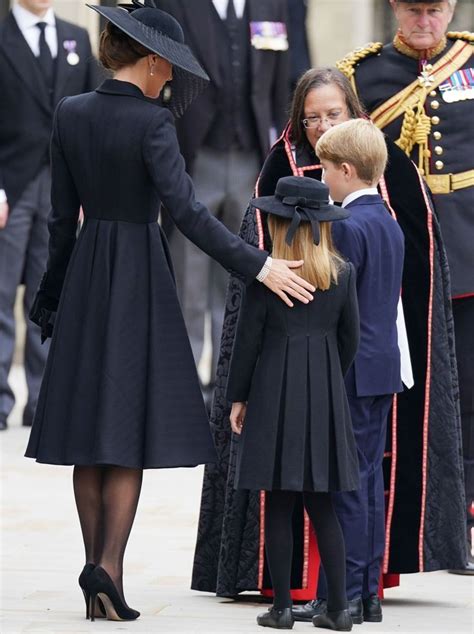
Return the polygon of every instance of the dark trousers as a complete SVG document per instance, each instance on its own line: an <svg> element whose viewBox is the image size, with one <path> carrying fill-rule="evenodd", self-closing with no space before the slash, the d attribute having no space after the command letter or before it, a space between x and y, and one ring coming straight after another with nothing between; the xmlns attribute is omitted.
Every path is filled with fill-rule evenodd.
<svg viewBox="0 0 474 634"><path fill-rule="evenodd" d="M348 396L353 426L358 452L360 475L360 487L358 491L333 494L336 512L344 534L346 549L346 585L348 601L361 596L365 598L378 592L379 583L385 546L385 510L383 466L388 415L392 401L392 395L368 397ZM327 598L327 586L324 572L321 568L318 590L318 598Z"/></svg>
<svg viewBox="0 0 474 634"><path fill-rule="evenodd" d="M471 531L474 526L474 517L472 507L474 500L474 296L453 301L453 311L455 327L456 351L459 381L463 452L466 500L467 506L467 517L468 539L471 542Z"/></svg>
<svg viewBox="0 0 474 634"><path fill-rule="evenodd" d="M9 217L6 227L0 231L0 417L7 418L11 411L15 401L13 392L8 383L8 377L12 362L15 344L15 330L14 307L17 289L20 284L25 284L24 311L26 322L26 335L24 355L24 362L28 392L28 399L24 414L24 422L31 422L36 405L44 367L48 351L48 344L40 345L40 328L29 320L28 315L42 275L46 268L48 237L47 218L50 208L50 190L51 182L49 168L44 167L36 177L30 182L20 199L10 211Z"/></svg>
<svg viewBox="0 0 474 634"><path fill-rule="evenodd" d="M203 349L205 330L205 316L208 311L211 318L212 357L211 384L214 380L220 346L228 280L228 273L218 264L176 230L171 234L170 245L176 274L179 296L195 361L198 365ZM205 205L231 232L238 233L244 213L251 198L260 167L258 152L247 152L231 149L225 152L215 150L208 148L202 148L197 155L192 174L197 199Z"/></svg>

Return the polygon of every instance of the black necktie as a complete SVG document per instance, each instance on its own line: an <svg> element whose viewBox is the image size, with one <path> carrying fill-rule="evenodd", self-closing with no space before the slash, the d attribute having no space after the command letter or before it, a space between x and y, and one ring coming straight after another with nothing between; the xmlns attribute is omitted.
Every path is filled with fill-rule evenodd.
<svg viewBox="0 0 474 634"><path fill-rule="evenodd" d="M227 12L226 16L226 20L229 25L235 25L236 21L238 20L233 0L228 0Z"/></svg>
<svg viewBox="0 0 474 634"><path fill-rule="evenodd" d="M44 22L38 22L36 25L40 31L39 44L39 55L38 60L47 86L51 91L53 87L54 69L54 63L50 48L46 41L45 35L45 31L47 24Z"/></svg>

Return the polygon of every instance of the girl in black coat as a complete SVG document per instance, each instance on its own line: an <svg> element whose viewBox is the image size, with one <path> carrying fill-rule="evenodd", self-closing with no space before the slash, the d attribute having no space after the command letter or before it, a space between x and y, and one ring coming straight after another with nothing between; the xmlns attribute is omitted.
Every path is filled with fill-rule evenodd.
<svg viewBox="0 0 474 634"><path fill-rule="evenodd" d="M230 417L232 430L240 436L237 457L235 489L267 490L265 521L265 545L275 596L273 609L256 619L261 626L290 629L293 625L290 590L290 575L292 552L292 512L299 494L303 491L304 503L315 529L322 558L329 582L328 613L314 618L314 626L348 631L352 625L346 601L344 541L329 492L358 489L358 460L343 378L356 354L359 337L359 323L354 270L351 265L342 261L332 246L329 221L348 218L347 211L328 204L328 187L314 179L302 177L285 177L278 181L275 195L254 199L252 206L270 214L268 225L275 255L304 256L304 273L318 289L310 305L288 310L256 283L248 287L239 320L229 373L227 396L233 403Z"/></svg>
<svg viewBox="0 0 474 634"><path fill-rule="evenodd" d="M50 237L48 265L31 316L42 328L43 336L54 334L26 456L48 464L74 465L74 490L85 545L86 565L79 579L91 619L101 609L113 620L133 620L140 614L126 605L122 587L122 568L124 552L137 507L144 468L191 466L214 461L216 457L192 356L176 294L168 251L156 218L162 201L183 233L225 267L236 272L248 283L257 277L291 305L287 293L307 303L312 286L290 270L291 264L273 260L233 235L197 201L178 148L172 114L179 116L204 86L207 77L183 42L182 30L174 18L156 9L132 6L129 13L122 8L93 7L110 22L101 36L100 56L105 66L117 72L114 79L105 81L96 91L61 101L56 112L52 142L52 210L49 220ZM168 108L160 107L154 100L172 77L164 97ZM76 242L76 229L81 205L86 219Z"/></svg>

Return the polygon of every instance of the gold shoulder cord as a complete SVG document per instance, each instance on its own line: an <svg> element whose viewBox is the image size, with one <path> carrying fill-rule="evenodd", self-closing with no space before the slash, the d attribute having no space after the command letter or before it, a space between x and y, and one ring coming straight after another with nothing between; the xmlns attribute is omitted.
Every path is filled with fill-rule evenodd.
<svg viewBox="0 0 474 634"><path fill-rule="evenodd" d="M430 89L430 73L433 67L428 64L420 75L419 79L422 89L418 94L418 98L415 104L407 104L399 138L395 143L409 156L410 156L414 146L419 145L419 169L422 175L429 175L429 161L431 153L429 149L428 140L431 130L431 118L425 114L425 104L428 93ZM466 41L474 44L474 33L467 31L462 32L447 32L448 39Z"/></svg>
<svg viewBox="0 0 474 634"><path fill-rule="evenodd" d="M357 95L357 89L354 78L356 65L361 61L366 58L379 53L383 47L382 42L373 42L361 47L357 48L344 57L344 58L336 63L336 68L342 72L351 82L352 86Z"/></svg>
<svg viewBox="0 0 474 634"><path fill-rule="evenodd" d="M465 31L460 32L458 31L451 31L446 34L449 39L461 40L473 43L474 45L474 34L473 32Z"/></svg>

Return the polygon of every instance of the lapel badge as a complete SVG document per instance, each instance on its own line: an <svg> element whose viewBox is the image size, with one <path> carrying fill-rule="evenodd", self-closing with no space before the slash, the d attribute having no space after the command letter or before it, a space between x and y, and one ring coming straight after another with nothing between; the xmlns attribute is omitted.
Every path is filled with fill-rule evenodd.
<svg viewBox="0 0 474 634"><path fill-rule="evenodd" d="M64 48L67 52L67 56L66 59L69 65L75 66L80 62L80 58L76 51L77 45L76 40L64 40L63 44Z"/></svg>

